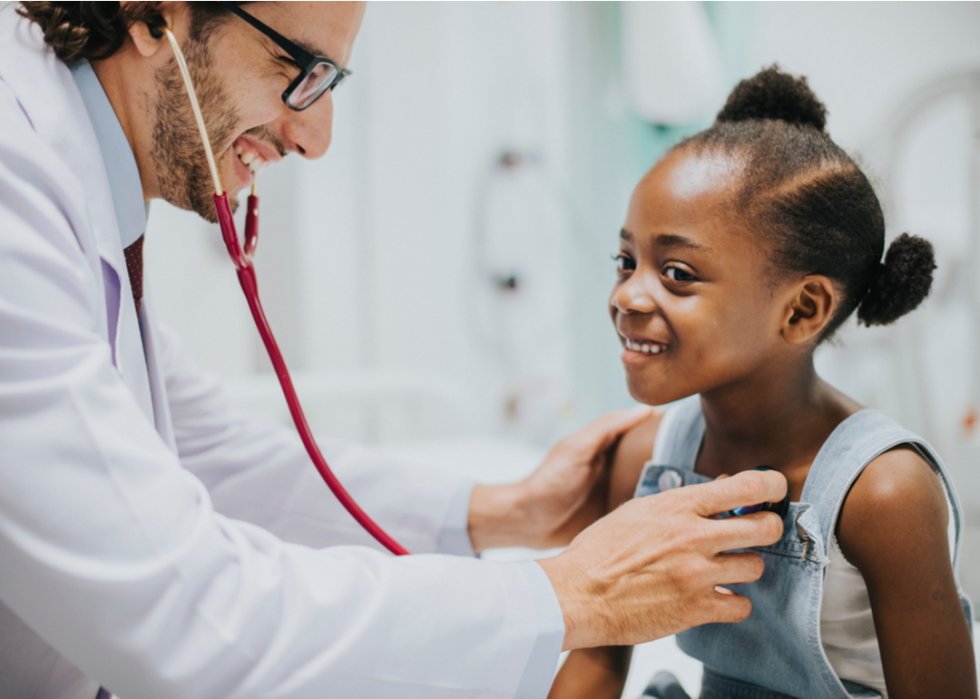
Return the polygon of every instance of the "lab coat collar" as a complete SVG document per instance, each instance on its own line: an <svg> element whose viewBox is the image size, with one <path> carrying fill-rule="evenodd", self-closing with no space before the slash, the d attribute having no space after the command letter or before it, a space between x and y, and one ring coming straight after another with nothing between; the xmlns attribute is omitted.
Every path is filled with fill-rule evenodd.
<svg viewBox="0 0 980 699"><path fill-rule="evenodd" d="M16 3L0 9L0 78L11 89L37 134L49 145L66 172L63 187L91 225L72 226L79 243L93 267L93 274L102 277L106 296L106 339L111 348L114 364L147 418L156 424L148 368L122 247L117 219L104 159L85 104L68 68L45 43L39 27L16 14Z"/></svg>
<svg viewBox="0 0 980 699"><path fill-rule="evenodd" d="M103 88L90 63L85 59L69 67L86 108L103 157L119 229L121 245L124 249L136 241L146 231L146 212L138 167L126 136L115 112Z"/></svg>
<svg viewBox="0 0 980 699"><path fill-rule="evenodd" d="M130 289L108 177L97 138L84 102L68 68L44 42L39 26L16 15L16 4L10 4L0 12L0 73L0 77L11 89L36 132L50 145L62 161L66 172L65 183L69 187L77 183L81 188L80 196L93 224L90 230L76 228L75 233L83 250L94 243L99 255L120 277L124 293ZM132 321L135 328L135 310Z"/></svg>

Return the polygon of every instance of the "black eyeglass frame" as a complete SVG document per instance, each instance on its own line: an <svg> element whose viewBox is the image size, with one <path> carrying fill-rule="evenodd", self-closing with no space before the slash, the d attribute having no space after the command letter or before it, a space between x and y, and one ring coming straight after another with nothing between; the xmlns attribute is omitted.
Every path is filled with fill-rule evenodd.
<svg viewBox="0 0 980 699"><path fill-rule="evenodd" d="M265 35L283 49L301 69L301 73L286 89L282 94L282 99L286 106L295 111L302 111L311 106L327 92L331 91L353 72L342 68L335 62L325 57L315 55L303 49L294 43L243 10L233 2L221 1L221 5L247 22ZM298 107L290 103L289 98L297 87L307 78L317 66L325 63L337 71L335 76L328 86L321 90L313 100L304 106Z"/></svg>

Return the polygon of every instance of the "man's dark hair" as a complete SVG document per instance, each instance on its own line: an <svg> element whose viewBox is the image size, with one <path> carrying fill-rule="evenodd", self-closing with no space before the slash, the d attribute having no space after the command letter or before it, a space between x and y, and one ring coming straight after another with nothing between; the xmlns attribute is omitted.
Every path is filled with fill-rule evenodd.
<svg viewBox="0 0 980 699"><path fill-rule="evenodd" d="M135 2L124 7L118 2L22 2L18 12L24 17L37 24L43 32L44 40L64 62L105 59L117 52L123 45L129 28L134 22L161 23L158 2ZM196 39L204 38L208 31L230 15L218 2L189 2L191 13L191 36Z"/></svg>
<svg viewBox="0 0 980 699"><path fill-rule="evenodd" d="M840 286L844 300L822 335L829 337L854 310L864 325L885 325L916 308L929 294L935 265L932 244L921 238L903 233L892 242L882 265L885 237L884 217L874 189L857 164L825 132L827 111L809 87L805 78L788 75L775 65L736 85L712 127L679 143L674 149L721 150L739 161L744 173L734 200L736 212L771 245L771 258L776 269L795 273L824 275Z"/></svg>

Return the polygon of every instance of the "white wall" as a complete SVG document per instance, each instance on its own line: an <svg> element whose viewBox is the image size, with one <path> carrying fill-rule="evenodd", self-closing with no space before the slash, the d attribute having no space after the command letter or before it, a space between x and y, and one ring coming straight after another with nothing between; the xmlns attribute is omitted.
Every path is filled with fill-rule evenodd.
<svg viewBox="0 0 980 699"><path fill-rule="evenodd" d="M406 417L392 414L384 421L363 412L392 410L376 401L359 412L338 404L322 413L323 429L371 440L508 430L540 440L551 435L564 405L568 340L555 328L541 338L542 314L530 313L532 297L556 310L562 303L562 223L551 181L562 169L567 141L564 127L566 7L561 4L380 3L369 7L351 66L356 73L336 94L334 140L329 156L316 163L294 162L270 169L260 177L263 220L257 265L264 303L292 368L360 378L378 388L395 383L416 396L411 411L428 401L437 404L429 422L408 430L395 426ZM214 230L162 204L155 207L147 243L147 271L161 314L179 328L204 366L233 379L266 369L229 266L213 249ZM483 248L495 247L498 268L520 273L518 290L504 294L477 278L476 236L479 211L488 211L482 231L493 239L515 221L537 220L540 224L502 245L485 241ZM533 156L530 163L507 172L496 165L501 153L510 150Z"/></svg>
<svg viewBox="0 0 980 699"><path fill-rule="evenodd" d="M604 305L613 272L605 257L612 250L635 173L629 166L630 124L619 88L618 28L613 7L590 3L381 3L370 5L352 63L356 74L335 94L336 118L332 151L320 162L287 162L262 174L260 185L264 213L258 267L263 298L291 367L400 386L423 401L452 402L422 394L433 384L459 408L418 427L423 434L509 431L539 439L627 401ZM976 3L764 3L716 9L732 79L777 60L789 71L804 73L830 110L829 132L844 146L863 155L874 172L882 162L873 142L897 106L919 85L958 67L980 64L980 6ZM202 364L228 377L246 377L267 368L231 270L212 231L192 217L156 204L148 239L148 275L159 312L177 326ZM340 407L323 417L329 429L375 440L409 435L365 427L377 418ZM518 271L519 293L498 293L480 273ZM536 162L506 172L493 164L504 149L536 155ZM905 189L948 192L944 178L929 173ZM543 321L571 316L547 328Z"/></svg>

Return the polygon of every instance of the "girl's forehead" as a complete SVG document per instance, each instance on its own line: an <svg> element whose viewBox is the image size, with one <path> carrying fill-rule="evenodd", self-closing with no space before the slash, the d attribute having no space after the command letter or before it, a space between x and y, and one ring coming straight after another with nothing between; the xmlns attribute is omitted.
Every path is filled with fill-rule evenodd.
<svg viewBox="0 0 980 699"><path fill-rule="evenodd" d="M650 170L637 186L631 199L629 217L634 224L660 222L670 222L692 224L722 215L730 219L732 212L732 200L745 173L742 164L731 155L708 151L698 153L690 149L682 149L668 155Z"/></svg>
<svg viewBox="0 0 980 699"><path fill-rule="evenodd" d="M693 200L704 196L727 195L734 191L744 173L743 163L732 155L712 150L696 152L691 148L685 148L668 155L649 171L641 183L661 188L668 194L681 200Z"/></svg>

